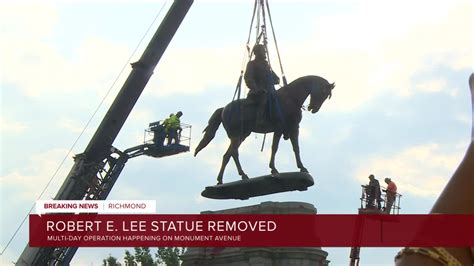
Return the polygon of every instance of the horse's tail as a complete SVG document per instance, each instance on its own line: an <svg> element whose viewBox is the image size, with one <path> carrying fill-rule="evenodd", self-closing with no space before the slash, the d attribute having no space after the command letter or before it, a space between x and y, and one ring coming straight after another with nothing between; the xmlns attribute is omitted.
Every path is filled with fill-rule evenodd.
<svg viewBox="0 0 474 266"><path fill-rule="evenodd" d="M202 139L195 150L194 156L196 156L198 153L200 151L208 145L212 140L215 136L215 134L219 127L222 121L221 116L222 116L222 112L224 108L219 108L214 112L209 120L208 125L204 130L203 132L205 133Z"/></svg>

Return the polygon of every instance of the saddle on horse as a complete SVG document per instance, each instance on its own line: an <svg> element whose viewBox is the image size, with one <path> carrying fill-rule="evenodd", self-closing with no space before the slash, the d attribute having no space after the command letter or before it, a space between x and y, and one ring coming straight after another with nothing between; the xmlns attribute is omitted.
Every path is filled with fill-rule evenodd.
<svg viewBox="0 0 474 266"><path fill-rule="evenodd" d="M260 133L264 133L272 131L276 128L284 128L284 121L280 105L278 99L274 93L270 93L262 90L252 91L247 95L248 104L244 107L251 109L254 115L255 119L255 131Z"/></svg>

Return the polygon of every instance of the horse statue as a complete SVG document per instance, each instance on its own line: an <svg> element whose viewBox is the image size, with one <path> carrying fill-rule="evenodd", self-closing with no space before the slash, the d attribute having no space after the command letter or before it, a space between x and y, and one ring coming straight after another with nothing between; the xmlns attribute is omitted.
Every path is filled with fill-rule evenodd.
<svg viewBox="0 0 474 266"><path fill-rule="evenodd" d="M313 113L318 112L323 103L327 98L331 98L332 90L335 86L335 83L330 84L326 79L318 76L305 76L297 79L285 86L275 91L276 105L278 105L279 121L275 121L262 128L256 128L256 105L252 103L247 99L242 99L233 101L222 108L217 109L213 114L210 119L207 126L204 130L204 135L196 149L194 156L210 143L221 123L222 123L231 142L227 150L223 156L222 164L217 179L218 185L222 184L224 171L227 164L232 156L242 180L249 178L240 165L238 149L241 144L252 132L261 133L274 133L273 137L271 157L269 165L273 177L279 174L275 166L275 155L278 149L279 142L282 135L291 140L296 159L297 166L301 172L308 173L302 162L301 163L298 139L299 131L299 124L302 118L302 114L301 110L306 99L310 95L310 102L307 109Z"/></svg>

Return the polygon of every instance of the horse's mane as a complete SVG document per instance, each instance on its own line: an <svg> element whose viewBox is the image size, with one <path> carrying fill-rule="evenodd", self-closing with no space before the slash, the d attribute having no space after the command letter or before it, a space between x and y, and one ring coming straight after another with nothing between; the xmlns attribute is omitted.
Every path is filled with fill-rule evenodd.
<svg viewBox="0 0 474 266"><path fill-rule="evenodd" d="M283 92L287 90L291 90L292 88L297 87L304 86L305 83L311 82L315 82L324 84L328 84L328 81L325 79L319 76L313 75L308 75L296 79L291 82L287 85L282 87L279 89L277 90Z"/></svg>

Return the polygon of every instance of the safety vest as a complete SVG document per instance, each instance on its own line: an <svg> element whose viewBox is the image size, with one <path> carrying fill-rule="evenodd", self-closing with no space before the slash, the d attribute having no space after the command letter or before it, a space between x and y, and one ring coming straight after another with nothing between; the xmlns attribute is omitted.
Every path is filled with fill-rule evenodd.
<svg viewBox="0 0 474 266"><path fill-rule="evenodd" d="M171 129L175 129L179 128L180 124L180 119L175 115L172 116L166 119L164 123L165 127L167 130Z"/></svg>

